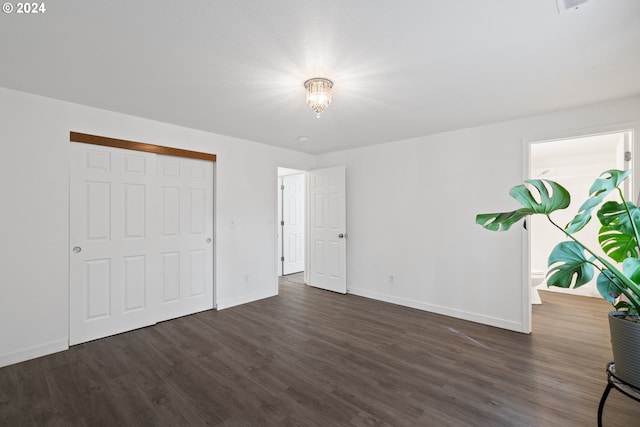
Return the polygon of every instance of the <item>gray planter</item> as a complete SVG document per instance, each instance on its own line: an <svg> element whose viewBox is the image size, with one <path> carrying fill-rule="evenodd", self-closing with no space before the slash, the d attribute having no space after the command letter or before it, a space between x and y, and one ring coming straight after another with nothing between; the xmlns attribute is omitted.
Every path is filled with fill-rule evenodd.
<svg viewBox="0 0 640 427"><path fill-rule="evenodd" d="M612 311L609 314L609 320L612 348L616 374L621 379L635 386L640 386L640 324L625 320L621 317L624 313Z"/></svg>

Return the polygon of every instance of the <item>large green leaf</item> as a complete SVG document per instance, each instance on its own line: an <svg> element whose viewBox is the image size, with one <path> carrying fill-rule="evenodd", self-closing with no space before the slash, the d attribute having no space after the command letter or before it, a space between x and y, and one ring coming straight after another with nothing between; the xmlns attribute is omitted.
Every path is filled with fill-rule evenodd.
<svg viewBox="0 0 640 427"><path fill-rule="evenodd" d="M599 178L595 180L589 191L590 196L580 207L576 216L569 222L565 228L568 233L572 234L582 229L591 220L593 209L599 205L610 192L615 190L632 172L631 170L624 171L620 170L607 170L601 174Z"/></svg>
<svg viewBox="0 0 640 427"><path fill-rule="evenodd" d="M570 194L564 187L554 181L541 179L525 180L525 182L537 190L538 198L534 197L528 186L523 184L513 187L509 193L512 197L520 202L524 209L532 213L545 214L547 215L557 210L567 208L570 203Z"/></svg>
<svg viewBox="0 0 640 427"><path fill-rule="evenodd" d="M600 229L598 236L599 243L607 255L616 261L620 262L629 257L638 257L640 253L634 228L640 228L640 209L630 202L624 204L611 201L604 204L598 212L598 218L603 225Z"/></svg>
<svg viewBox="0 0 640 427"><path fill-rule="evenodd" d="M522 184L511 188L510 195L515 199L524 207L510 212L483 214L476 215L476 223L489 230L496 231L503 231L507 230L515 223L527 215L536 214L543 214L547 215L554 211L568 207L570 202L570 196L568 191L559 184L553 181L536 179L524 181L530 186ZM537 190L537 198L532 193L530 188Z"/></svg>
<svg viewBox="0 0 640 427"><path fill-rule="evenodd" d="M476 215L476 223L491 231L503 231L507 230L515 223L530 213L523 212L522 209L516 211L500 213L480 214Z"/></svg>
<svg viewBox="0 0 640 427"><path fill-rule="evenodd" d="M615 300L619 297L621 293L621 289L625 287L622 281L610 270L604 269L599 275L596 282L597 288L602 297L610 303L615 305Z"/></svg>
<svg viewBox="0 0 640 427"><path fill-rule="evenodd" d="M548 264L549 270L547 276L547 282L548 286L554 286L564 288L577 288L589 282L594 277L594 268L591 262L594 259L585 257L585 251L581 245L573 241L562 242L555 246L548 259Z"/></svg>
<svg viewBox="0 0 640 427"><path fill-rule="evenodd" d="M602 226L597 237L603 250L609 257L618 262L622 262L625 258L633 257L637 258L640 254L638 250L638 243L633 235L622 232L619 227L611 226Z"/></svg>
<svg viewBox="0 0 640 427"><path fill-rule="evenodd" d="M619 226L624 227L623 231L633 235L633 231L631 221L633 221L636 226L640 225L640 209L631 202L620 203L613 201L609 201L604 203L598 212L597 215L602 225L618 224Z"/></svg>

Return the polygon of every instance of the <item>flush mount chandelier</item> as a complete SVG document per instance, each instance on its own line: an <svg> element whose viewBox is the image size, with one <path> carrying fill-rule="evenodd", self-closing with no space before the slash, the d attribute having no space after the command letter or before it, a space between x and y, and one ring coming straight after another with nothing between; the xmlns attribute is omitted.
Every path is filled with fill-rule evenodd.
<svg viewBox="0 0 640 427"><path fill-rule="evenodd" d="M319 118L322 112L329 106L332 101L332 96L331 92L333 85L331 80L324 78L313 78L305 81L304 86L306 90L306 100L311 109L315 112L317 118Z"/></svg>

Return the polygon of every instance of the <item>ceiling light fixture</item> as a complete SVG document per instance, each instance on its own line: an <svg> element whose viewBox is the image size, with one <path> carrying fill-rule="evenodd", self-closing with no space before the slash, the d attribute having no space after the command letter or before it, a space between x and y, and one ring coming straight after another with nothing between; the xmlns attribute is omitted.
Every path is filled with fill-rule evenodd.
<svg viewBox="0 0 640 427"><path fill-rule="evenodd" d="M332 101L332 94L331 92L333 85L331 80L324 78L313 78L305 81L304 86L306 90L306 100L311 109L315 112L317 118L319 118L322 112L329 106Z"/></svg>

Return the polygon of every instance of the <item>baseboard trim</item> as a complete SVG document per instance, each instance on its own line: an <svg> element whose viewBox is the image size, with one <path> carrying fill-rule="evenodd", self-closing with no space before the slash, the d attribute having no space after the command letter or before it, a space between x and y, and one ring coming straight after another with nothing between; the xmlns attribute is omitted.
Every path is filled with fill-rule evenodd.
<svg viewBox="0 0 640 427"><path fill-rule="evenodd" d="M68 350L68 340L60 340L58 341L54 341L49 343L20 350L16 352L0 355L0 367L7 366L25 361L43 356L62 351Z"/></svg>
<svg viewBox="0 0 640 427"><path fill-rule="evenodd" d="M426 303L410 299L388 295L360 288L349 287L348 293L355 295L421 310L474 322L496 327L513 331L526 333L521 323L479 314Z"/></svg>
<svg viewBox="0 0 640 427"><path fill-rule="evenodd" d="M217 310L220 310L248 303L267 298L272 297L278 294L272 290L267 291L259 292L235 298L224 300L218 301L216 305Z"/></svg>

